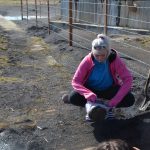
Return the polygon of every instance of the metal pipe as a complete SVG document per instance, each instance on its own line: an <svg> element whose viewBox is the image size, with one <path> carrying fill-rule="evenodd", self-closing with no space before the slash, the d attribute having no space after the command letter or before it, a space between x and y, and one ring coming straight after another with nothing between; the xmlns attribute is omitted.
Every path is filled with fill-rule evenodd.
<svg viewBox="0 0 150 150"><path fill-rule="evenodd" d="M48 34L50 34L50 13L49 4L49 0L47 0L47 4L48 12Z"/></svg>
<svg viewBox="0 0 150 150"><path fill-rule="evenodd" d="M27 23L28 21L28 0L26 0L26 4L27 14Z"/></svg>
<svg viewBox="0 0 150 150"><path fill-rule="evenodd" d="M78 0L75 0L75 15L74 22L78 21L77 20L77 16L78 6Z"/></svg>
<svg viewBox="0 0 150 150"><path fill-rule="evenodd" d="M36 20L36 28L37 26L37 0L35 0L35 8Z"/></svg>
<svg viewBox="0 0 150 150"><path fill-rule="evenodd" d="M69 0L69 46L72 46L72 0Z"/></svg>
<svg viewBox="0 0 150 150"><path fill-rule="evenodd" d="M20 1L21 7L21 17L23 21L23 0Z"/></svg>
<svg viewBox="0 0 150 150"><path fill-rule="evenodd" d="M41 18L41 0L40 1L40 20Z"/></svg>
<svg viewBox="0 0 150 150"><path fill-rule="evenodd" d="M107 20L108 8L107 10L108 6L107 7L108 3L108 0L105 0L105 4L104 7L105 5L105 10L103 11L105 11L104 15L105 13L104 20L104 34L108 35L107 34L107 28L108 20Z"/></svg>

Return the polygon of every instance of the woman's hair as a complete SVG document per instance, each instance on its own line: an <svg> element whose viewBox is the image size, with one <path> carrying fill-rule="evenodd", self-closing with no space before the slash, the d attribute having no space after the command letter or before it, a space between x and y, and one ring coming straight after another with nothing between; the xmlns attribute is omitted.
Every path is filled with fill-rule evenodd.
<svg viewBox="0 0 150 150"><path fill-rule="evenodd" d="M101 53L102 51L103 50L104 50L103 48L101 49L97 49L96 47L105 47L105 49L106 52L107 50L107 58L109 56L110 52L110 43L109 39L106 35L102 34L98 34L96 38L96 40L95 38L92 42L92 50L93 54L97 54L97 55Z"/></svg>
<svg viewBox="0 0 150 150"><path fill-rule="evenodd" d="M103 39L108 46L108 50L109 48L110 50L111 44L109 37L104 34L98 34L97 37L99 39Z"/></svg>
<svg viewBox="0 0 150 150"><path fill-rule="evenodd" d="M134 150L129 144L122 140L118 139L115 139L106 141L100 143L97 148L94 149L96 150Z"/></svg>

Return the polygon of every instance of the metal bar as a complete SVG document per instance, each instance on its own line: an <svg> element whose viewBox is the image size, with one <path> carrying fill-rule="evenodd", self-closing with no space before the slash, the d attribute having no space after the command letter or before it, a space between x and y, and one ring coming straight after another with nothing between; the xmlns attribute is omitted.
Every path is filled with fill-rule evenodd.
<svg viewBox="0 0 150 150"><path fill-rule="evenodd" d="M37 26L37 0L35 0L35 9L36 21L36 28Z"/></svg>
<svg viewBox="0 0 150 150"><path fill-rule="evenodd" d="M55 9L54 8L55 12L55 18L57 18L57 9L56 9L57 7L57 3L55 1L57 0L54 0L54 1L53 5Z"/></svg>
<svg viewBox="0 0 150 150"><path fill-rule="evenodd" d="M69 46L72 46L72 0L69 0Z"/></svg>
<svg viewBox="0 0 150 150"><path fill-rule="evenodd" d="M47 0L47 4L48 12L48 34L50 34L50 10L49 7L50 9L49 4L49 0Z"/></svg>
<svg viewBox="0 0 150 150"><path fill-rule="evenodd" d="M108 20L107 19L108 9L107 8L108 0L105 0L105 5L104 3L105 8L104 12L105 11L104 15L105 13L104 20L104 34L108 35L107 34L107 26Z"/></svg>
<svg viewBox="0 0 150 150"><path fill-rule="evenodd" d="M21 1L20 5L21 3L21 17L23 21L23 1L21 0L20 3Z"/></svg>
<svg viewBox="0 0 150 150"><path fill-rule="evenodd" d="M40 20L41 18L41 0L40 1Z"/></svg>
<svg viewBox="0 0 150 150"><path fill-rule="evenodd" d="M101 18L99 14L100 14L99 10L100 12L100 8L102 4L100 3L96 6L98 7L99 5L99 9L97 8L98 11L97 12L98 24L97 28L99 29L97 29L98 31L99 34L101 30L100 29L101 21L100 23L101 19Z"/></svg>
<svg viewBox="0 0 150 150"><path fill-rule="evenodd" d="M77 20L77 14L78 6L78 2L79 1L75 0L75 15L74 22L78 21Z"/></svg>
<svg viewBox="0 0 150 150"><path fill-rule="evenodd" d="M28 21L28 0L26 0L26 4L27 14L27 23Z"/></svg>

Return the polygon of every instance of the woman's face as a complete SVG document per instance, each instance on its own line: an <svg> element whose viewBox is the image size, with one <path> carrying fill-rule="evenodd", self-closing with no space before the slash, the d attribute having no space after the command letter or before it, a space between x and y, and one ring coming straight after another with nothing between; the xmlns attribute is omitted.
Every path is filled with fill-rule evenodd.
<svg viewBox="0 0 150 150"><path fill-rule="evenodd" d="M107 51L104 51L100 54L95 54L93 53L94 58L99 62L102 62L106 60L107 56Z"/></svg>

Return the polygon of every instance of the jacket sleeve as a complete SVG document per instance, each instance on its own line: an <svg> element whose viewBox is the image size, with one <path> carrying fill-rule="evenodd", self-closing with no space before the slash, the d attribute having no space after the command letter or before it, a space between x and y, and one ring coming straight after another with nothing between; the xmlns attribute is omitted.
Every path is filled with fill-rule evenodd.
<svg viewBox="0 0 150 150"><path fill-rule="evenodd" d="M90 90L85 87L84 84L86 82L88 75L88 74L90 70L90 66L88 60L88 59L86 56L81 62L78 67L73 77L72 81L72 85L75 91L77 91L79 94L84 96L85 98L86 99L90 101L93 101L94 102L97 98L96 94L95 94Z"/></svg>
<svg viewBox="0 0 150 150"><path fill-rule="evenodd" d="M117 106L118 103L122 101L122 100L129 91L131 90L133 78L130 71L128 69L124 62L123 62L119 56L117 56L113 63L114 63L115 74L117 74L122 81L121 87L120 88L116 95L110 100L109 105L109 106L113 107Z"/></svg>

